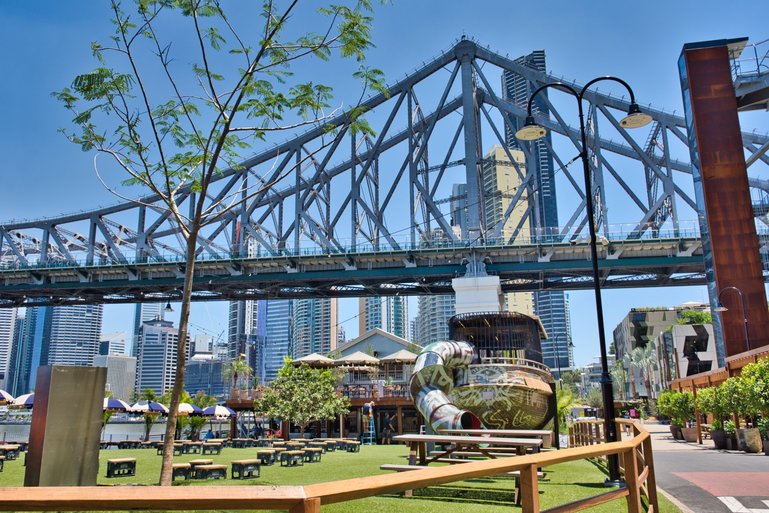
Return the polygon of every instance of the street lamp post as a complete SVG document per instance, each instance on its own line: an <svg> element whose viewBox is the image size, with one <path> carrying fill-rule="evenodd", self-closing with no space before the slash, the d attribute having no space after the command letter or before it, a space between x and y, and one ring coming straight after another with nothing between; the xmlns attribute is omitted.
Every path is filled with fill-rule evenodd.
<svg viewBox="0 0 769 513"><path fill-rule="evenodd" d="M619 122L623 128L636 128L644 126L651 122L652 118L647 114L642 113L635 99L632 89L624 80L611 76L597 77L588 82L578 91L571 86L560 82L544 84L534 91L528 100L527 113L524 127L517 131L515 135L519 140L528 141L538 140L546 135L547 131L544 127L537 125L532 114L532 103L537 94L548 88L556 88L572 94L577 99L580 128L581 148L580 155L583 165L592 268L602 370L601 379L602 397L604 409L604 425L607 443L617 441L615 421L615 414L611 375L610 376L608 365L598 262L594 207L584 114L582 105L584 95L590 86L600 81L607 80L619 83L630 93L630 104L627 116ZM608 461L609 478L608 482L613 484L621 482L618 455L611 455Z"/></svg>
<svg viewBox="0 0 769 513"><path fill-rule="evenodd" d="M743 292L737 286L727 286L720 290L717 297L719 305L714 310L717 312L724 312L729 310L721 304L721 294L729 289L737 292L743 318L743 322L745 343L745 349L746 351L750 350L750 343L748 326L748 322L746 314L745 304Z"/></svg>
<svg viewBox="0 0 769 513"><path fill-rule="evenodd" d="M559 383L559 387L562 391L563 387L562 380L562 371L560 361L560 351L558 343L560 338L565 336L568 340L567 353L567 359L568 357L568 349L574 347L574 346L569 335L564 333L558 333L554 338L554 343L556 351L556 360L558 371Z"/></svg>

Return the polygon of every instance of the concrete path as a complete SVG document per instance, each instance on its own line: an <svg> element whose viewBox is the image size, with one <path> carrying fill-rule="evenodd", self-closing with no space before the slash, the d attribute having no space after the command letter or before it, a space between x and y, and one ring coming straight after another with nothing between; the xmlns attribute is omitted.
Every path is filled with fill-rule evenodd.
<svg viewBox="0 0 769 513"><path fill-rule="evenodd" d="M685 513L769 513L769 457L762 454L748 454L736 451L719 451L715 449L711 440L704 440L702 445L673 440L668 426L645 422L644 426L652 435L654 459L658 489L673 499Z"/></svg>

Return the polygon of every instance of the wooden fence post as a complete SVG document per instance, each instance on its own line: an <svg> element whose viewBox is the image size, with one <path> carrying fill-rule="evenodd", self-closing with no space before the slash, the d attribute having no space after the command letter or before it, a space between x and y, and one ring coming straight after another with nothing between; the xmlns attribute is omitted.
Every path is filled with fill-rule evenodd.
<svg viewBox="0 0 769 513"><path fill-rule="evenodd" d="M520 483L521 501L522 513L539 513L540 510L539 503L537 465L530 465L520 470Z"/></svg>
<svg viewBox="0 0 769 513"><path fill-rule="evenodd" d="M306 498L301 502L296 505L289 510L289 513L320 513L320 508L321 502L320 498Z"/></svg>
<svg viewBox="0 0 769 513"><path fill-rule="evenodd" d="M624 463L625 479L626 485L629 493L627 497L628 513L641 513L642 511L639 486L638 481L639 475L638 466L638 462L636 457L635 448L631 449L622 453Z"/></svg>
<svg viewBox="0 0 769 513"><path fill-rule="evenodd" d="M647 490L649 503L655 513L659 511L656 483L656 478L653 460L652 442L650 437L648 437L643 443L643 450L645 463L648 470L646 484L647 482Z"/></svg>

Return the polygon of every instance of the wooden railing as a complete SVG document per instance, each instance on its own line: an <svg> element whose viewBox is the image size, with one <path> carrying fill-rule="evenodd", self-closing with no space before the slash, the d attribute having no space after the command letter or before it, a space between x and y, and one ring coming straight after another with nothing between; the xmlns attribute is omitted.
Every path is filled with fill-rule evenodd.
<svg viewBox="0 0 769 513"><path fill-rule="evenodd" d="M626 441L591 445L516 457L477 461L461 465L430 468L403 473L387 474L301 486L278 486L128 487L96 487L0 488L0 511L88 511L111 510L281 510L293 513L319 513L322 505L477 478L494 476L513 471L520 471L521 504L523 513L536 513L540 511L539 497L538 468L565 462L617 454L622 461L626 486L549 509L547 513L566 513L625 498L628 513L658 512L658 507L650 436L638 424L620 421L632 429L633 438ZM646 510L641 497L646 497Z"/></svg>

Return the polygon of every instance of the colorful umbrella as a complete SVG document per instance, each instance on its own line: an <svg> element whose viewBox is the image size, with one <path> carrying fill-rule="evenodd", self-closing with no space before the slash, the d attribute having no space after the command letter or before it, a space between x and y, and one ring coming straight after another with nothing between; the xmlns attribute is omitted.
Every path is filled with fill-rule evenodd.
<svg viewBox="0 0 769 513"><path fill-rule="evenodd" d="M227 417L236 416L236 412L233 410L227 407L219 405L208 407L203 410L203 416L222 417Z"/></svg>
<svg viewBox="0 0 769 513"><path fill-rule="evenodd" d="M195 404L183 403L179 403L178 410L177 408L178 415L186 416L187 415L203 415L203 410Z"/></svg>
<svg viewBox="0 0 769 513"><path fill-rule="evenodd" d="M167 414L169 410L166 406L154 401L143 400L131 405L131 411L137 413L152 413Z"/></svg>
<svg viewBox="0 0 769 513"><path fill-rule="evenodd" d="M4 390L0 389L0 405L10 404L14 402L14 397Z"/></svg>
<svg viewBox="0 0 769 513"><path fill-rule="evenodd" d="M20 408L32 409L34 401L34 393L28 393L17 397L10 406L12 408L17 408L22 409Z"/></svg>
<svg viewBox="0 0 769 513"><path fill-rule="evenodd" d="M132 411L131 406L127 403L123 401L113 397L105 397L103 401L103 411L120 412L128 412Z"/></svg>

